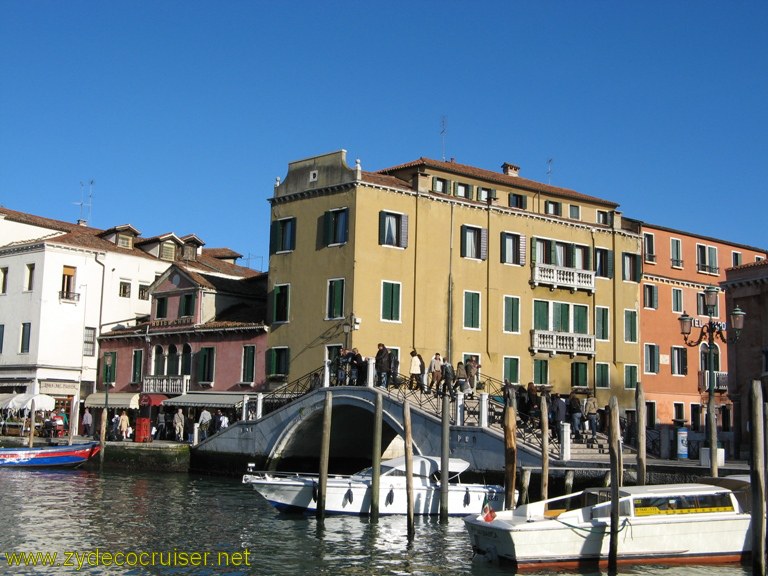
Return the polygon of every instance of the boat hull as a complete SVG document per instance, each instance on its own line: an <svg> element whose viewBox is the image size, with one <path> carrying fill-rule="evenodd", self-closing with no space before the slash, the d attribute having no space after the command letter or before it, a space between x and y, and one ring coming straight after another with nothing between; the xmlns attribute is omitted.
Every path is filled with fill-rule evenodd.
<svg viewBox="0 0 768 576"><path fill-rule="evenodd" d="M60 446L51 446L27 448L0 448L0 468L21 467L78 467L100 452L100 445L97 441L88 443Z"/></svg>
<svg viewBox="0 0 768 576"><path fill-rule="evenodd" d="M246 475L242 482L249 484L273 506L282 511L312 513L316 511L319 491L317 478L297 476L287 478L255 475ZM329 478L326 485L325 513L332 514L366 515L370 513L371 499L371 484L346 478ZM456 484L449 487L448 509L449 515L462 516L469 513L480 514L485 502L495 509L502 509L504 496L503 487L471 484ZM406 486L403 478L401 482L381 482L379 496L379 515L407 514ZM439 514L441 493L439 484L414 485L414 515L430 515Z"/></svg>

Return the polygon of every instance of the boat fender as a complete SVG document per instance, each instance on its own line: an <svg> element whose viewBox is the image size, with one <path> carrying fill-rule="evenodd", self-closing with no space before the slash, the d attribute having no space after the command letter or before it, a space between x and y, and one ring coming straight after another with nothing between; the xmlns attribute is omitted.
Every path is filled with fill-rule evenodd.
<svg viewBox="0 0 768 576"><path fill-rule="evenodd" d="M465 491L464 499L463 503L464 507L470 506L471 498L468 486Z"/></svg>
<svg viewBox="0 0 768 576"><path fill-rule="evenodd" d="M313 503L318 501L319 493L319 489L317 483L318 482L313 481L312 498Z"/></svg>
<svg viewBox="0 0 768 576"><path fill-rule="evenodd" d="M353 501L353 492L351 488L349 488L344 497L344 503L350 503L350 505Z"/></svg>
<svg viewBox="0 0 768 576"><path fill-rule="evenodd" d="M394 499L394 491L392 487L386 497L385 501L386 505L390 505L393 503Z"/></svg>

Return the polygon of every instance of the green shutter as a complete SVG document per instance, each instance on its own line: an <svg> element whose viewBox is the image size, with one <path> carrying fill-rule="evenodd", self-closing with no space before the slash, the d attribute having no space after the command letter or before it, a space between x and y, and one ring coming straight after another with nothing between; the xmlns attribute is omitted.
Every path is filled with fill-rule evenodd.
<svg viewBox="0 0 768 576"><path fill-rule="evenodd" d="M588 310L586 306L578 305L574 305L574 332L580 334L587 334L587 318Z"/></svg>
<svg viewBox="0 0 768 576"><path fill-rule="evenodd" d="M385 225L387 213L383 211L379 211L379 245L385 245Z"/></svg>
<svg viewBox="0 0 768 576"><path fill-rule="evenodd" d="M271 255L276 253L280 248L278 243L279 239L279 233L280 227L278 221L272 221L270 228L270 237L269 254Z"/></svg>
<svg viewBox="0 0 768 576"><path fill-rule="evenodd" d="M254 370L255 350L255 346L244 346L243 351L243 361L242 382L254 382Z"/></svg>
<svg viewBox="0 0 768 576"><path fill-rule="evenodd" d="M467 252L466 242L467 226L465 225L461 225L460 230L460 257L467 257L466 251Z"/></svg>
<svg viewBox="0 0 768 576"><path fill-rule="evenodd" d="M506 243L509 234L501 232L500 237L501 243L500 250L501 253L500 260L501 263L507 263L507 250L506 246L507 242Z"/></svg>
<svg viewBox="0 0 768 576"><path fill-rule="evenodd" d="M480 230L480 259L484 261L488 258L488 228L484 228Z"/></svg>
<svg viewBox="0 0 768 576"><path fill-rule="evenodd" d="M392 288L392 284L384 281L382 288L382 307L381 318L384 320L393 320L392 315L393 299Z"/></svg>
<svg viewBox="0 0 768 576"><path fill-rule="evenodd" d="M400 231L399 246L403 248L408 248L408 227L409 219L407 214L402 214L400 217Z"/></svg>
<svg viewBox="0 0 768 576"><path fill-rule="evenodd" d="M133 351L133 359L132 382L136 383L141 381L142 372L143 356L143 351L139 349Z"/></svg>
<svg viewBox="0 0 768 576"><path fill-rule="evenodd" d="M547 301L537 300L534 303L534 330L549 330L549 304Z"/></svg>
<svg viewBox="0 0 768 576"><path fill-rule="evenodd" d="M537 241L536 237L531 237L531 266L535 266L537 262Z"/></svg>
<svg viewBox="0 0 768 576"><path fill-rule="evenodd" d="M607 250L607 270L608 278L614 278L614 254L613 250Z"/></svg>

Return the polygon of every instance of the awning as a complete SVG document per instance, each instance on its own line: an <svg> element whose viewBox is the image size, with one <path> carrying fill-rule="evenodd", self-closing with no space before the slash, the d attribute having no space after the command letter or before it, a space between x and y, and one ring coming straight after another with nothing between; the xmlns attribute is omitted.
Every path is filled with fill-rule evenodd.
<svg viewBox="0 0 768 576"><path fill-rule="evenodd" d="M161 406L166 399L169 397L163 394L151 393L141 394L139 401L139 406Z"/></svg>
<svg viewBox="0 0 768 576"><path fill-rule="evenodd" d="M240 393L216 393L199 392L195 393L188 393L163 401L164 406L209 407L216 408L238 408L242 406L244 395Z"/></svg>
<svg viewBox="0 0 768 576"><path fill-rule="evenodd" d="M123 393L117 392L108 394L108 408L135 409L139 409L139 393ZM104 407L106 393L100 392L89 394L85 401L85 407Z"/></svg>

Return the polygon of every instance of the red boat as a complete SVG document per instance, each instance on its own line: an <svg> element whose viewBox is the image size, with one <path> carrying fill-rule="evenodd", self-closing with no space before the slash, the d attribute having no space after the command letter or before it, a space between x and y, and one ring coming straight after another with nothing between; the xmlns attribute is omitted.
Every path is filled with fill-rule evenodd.
<svg viewBox="0 0 768 576"><path fill-rule="evenodd" d="M0 448L0 468L5 467L78 467L100 452L100 442L90 442L81 444L35 447L31 448L27 447Z"/></svg>

